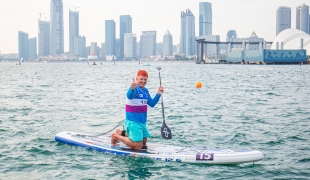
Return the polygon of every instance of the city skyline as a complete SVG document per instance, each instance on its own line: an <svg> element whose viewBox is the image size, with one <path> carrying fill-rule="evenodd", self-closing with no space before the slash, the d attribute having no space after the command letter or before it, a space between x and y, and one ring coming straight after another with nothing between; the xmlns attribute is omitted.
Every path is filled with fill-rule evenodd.
<svg viewBox="0 0 310 180"><path fill-rule="evenodd" d="M168 29L174 40L174 45L180 43L181 25L180 12L190 8L195 17L195 35L198 36L199 27L199 2L210 2L212 5L212 22L213 26L212 35L220 35L221 41L225 41L228 30L235 30L239 37L249 37L254 30L258 36L272 42L276 37L275 33L276 25L276 9L281 6L286 6L292 8L292 18L291 27L295 29L296 19L296 7L304 3L309 4L302 0L275 0L271 2L264 0L259 1L235 0L223 0L219 2L215 0L205 1L199 1L195 0L187 1L177 4L173 1L166 1L160 0L147 2L139 0L128 2L124 0L118 0L111 2L103 2L99 0L86 1L78 0L63 0L64 26L64 51L69 52L69 9L79 11L80 15L80 35L86 37L88 46L91 42L96 42L99 44L105 42L105 20L113 19L116 24L116 38L119 38L119 17L122 15L130 15L132 18L132 33L136 33L139 38L143 31L157 31L157 42L162 42L165 33ZM13 53L18 53L18 31L22 31L28 33L30 38L38 36L38 19L45 21L50 21L50 0L32 0L31 5L27 1L13 2L5 0L0 8L0 18L2 23L6 25L0 30L0 50L2 54Z"/></svg>

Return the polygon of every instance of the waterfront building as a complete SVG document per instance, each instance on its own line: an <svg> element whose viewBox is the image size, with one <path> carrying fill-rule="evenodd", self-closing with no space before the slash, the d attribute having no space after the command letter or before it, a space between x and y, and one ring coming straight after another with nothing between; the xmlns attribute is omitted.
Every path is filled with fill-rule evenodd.
<svg viewBox="0 0 310 180"><path fill-rule="evenodd" d="M184 12L183 10L181 13L181 30L180 49L180 54L182 54L186 56L186 57L191 56L196 54L196 48L197 44L195 40L195 18L192 12L188 9Z"/></svg>
<svg viewBox="0 0 310 180"><path fill-rule="evenodd" d="M282 6L278 8L276 12L276 35L277 35L282 31L286 29L291 28L291 8L289 7Z"/></svg>
<svg viewBox="0 0 310 180"><path fill-rule="evenodd" d="M100 53L99 57L103 60L105 60L106 55L105 50L105 43L101 43Z"/></svg>
<svg viewBox="0 0 310 180"><path fill-rule="evenodd" d="M123 59L124 57L124 37L125 33L132 33L132 19L130 15L121 15L120 18L120 32L119 49L120 55L119 59Z"/></svg>
<svg viewBox="0 0 310 180"><path fill-rule="evenodd" d="M95 61L99 60L98 59L98 55L93 51L92 50L87 58L89 61L94 61L94 63L95 65Z"/></svg>
<svg viewBox="0 0 310 180"><path fill-rule="evenodd" d="M219 57L220 47L218 44L209 44L205 47L205 52L204 56L207 58L211 58L212 57L213 59L217 59ZM218 35L209 35L207 36L199 36L195 39L204 39L205 41L212 42L220 42L220 36Z"/></svg>
<svg viewBox="0 0 310 180"><path fill-rule="evenodd" d="M227 33L226 42L233 42L236 38L237 40L237 34L235 30L229 30Z"/></svg>
<svg viewBox="0 0 310 180"><path fill-rule="evenodd" d="M35 37L31 38L28 40L28 59L36 59L37 57L37 38Z"/></svg>
<svg viewBox="0 0 310 180"><path fill-rule="evenodd" d="M51 0L50 9L50 33L50 55L54 56L63 54L64 52L64 33L63 14L63 4L62 0Z"/></svg>
<svg viewBox="0 0 310 180"><path fill-rule="evenodd" d="M278 35L275 39L272 44L271 49L276 50L297 50L301 49L306 50L306 55L309 56L310 56L310 35L300 30L292 28L288 28L290 29L287 29L278 34Z"/></svg>
<svg viewBox="0 0 310 180"><path fill-rule="evenodd" d="M124 59L127 60L132 60L137 59L137 41L136 34L132 33L125 33L124 36Z"/></svg>
<svg viewBox="0 0 310 180"><path fill-rule="evenodd" d="M142 35L140 35L140 58L150 58L148 57L152 56L156 55L156 31L142 31Z"/></svg>
<svg viewBox="0 0 310 180"><path fill-rule="evenodd" d="M28 60L28 33L22 32L23 31L18 31L18 54L19 60L23 59L24 60Z"/></svg>
<svg viewBox="0 0 310 180"><path fill-rule="evenodd" d="M69 10L69 54L72 55L74 54L74 39L79 36L79 12L75 11L73 11Z"/></svg>
<svg viewBox="0 0 310 180"><path fill-rule="evenodd" d="M74 50L73 55L75 56L82 57L86 57L88 53L86 51L86 40L85 36L77 36L79 37L75 37L74 40Z"/></svg>
<svg viewBox="0 0 310 180"><path fill-rule="evenodd" d="M226 55L226 62L231 63L261 64L273 64L277 63L286 64L293 64L302 63L306 62L307 58L310 54L310 44L307 42L310 42L310 35L300 30L296 29L289 28L281 31L273 42L255 42L259 46L258 49L246 49L247 45L251 42L242 42L242 50L233 50L229 48ZM272 43L271 49L266 49L266 44Z"/></svg>
<svg viewBox="0 0 310 180"><path fill-rule="evenodd" d="M307 33L310 34L309 23L309 6L305 5L305 3L303 3L303 4L297 7L296 10L296 29L298 29Z"/></svg>
<svg viewBox="0 0 310 180"><path fill-rule="evenodd" d="M212 35L212 4L208 2L200 2L199 5L199 36L203 36Z"/></svg>
<svg viewBox="0 0 310 180"><path fill-rule="evenodd" d="M115 52L116 36L115 21L113 20L105 20L105 46L106 56L116 55Z"/></svg>
<svg viewBox="0 0 310 180"><path fill-rule="evenodd" d="M38 20L38 55L39 57L43 56L47 56L50 55L50 22L48 21L44 21Z"/></svg>
<svg viewBox="0 0 310 180"><path fill-rule="evenodd" d="M97 45L97 42L91 42L90 48L90 52L94 52L99 58L99 49Z"/></svg>
<svg viewBox="0 0 310 180"><path fill-rule="evenodd" d="M172 36L169 31L170 30L167 30L163 38L163 55L166 56L171 56L173 52L173 41Z"/></svg>

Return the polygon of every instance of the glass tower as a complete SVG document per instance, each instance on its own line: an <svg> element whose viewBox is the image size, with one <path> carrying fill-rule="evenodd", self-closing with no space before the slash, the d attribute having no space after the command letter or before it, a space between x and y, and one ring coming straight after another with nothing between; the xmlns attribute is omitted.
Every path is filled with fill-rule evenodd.
<svg viewBox="0 0 310 180"><path fill-rule="evenodd" d="M123 59L124 57L124 34L127 33L132 33L132 19L130 15L121 15L120 18L120 41L119 45L120 49L120 58L118 59Z"/></svg>
<svg viewBox="0 0 310 180"><path fill-rule="evenodd" d="M44 21L38 20L38 53L39 57L42 56L48 56L50 53L50 22L48 21Z"/></svg>
<svg viewBox="0 0 310 180"><path fill-rule="evenodd" d="M107 56L116 55L115 53L116 37L115 21L113 20L105 20L105 46L106 54Z"/></svg>
<svg viewBox="0 0 310 180"><path fill-rule="evenodd" d="M51 0L50 9L50 33L50 55L54 56L57 55L63 54L64 50L64 34L63 15L63 4L62 0Z"/></svg>
<svg viewBox="0 0 310 180"><path fill-rule="evenodd" d="M172 36L169 31L170 30L167 30L163 38L163 55L166 56L170 56L172 55L173 41Z"/></svg>
<svg viewBox="0 0 310 180"><path fill-rule="evenodd" d="M28 60L28 33L22 32L23 31L18 31L18 51L19 59L20 61L23 57L23 60Z"/></svg>
<svg viewBox="0 0 310 180"><path fill-rule="evenodd" d="M277 35L282 31L286 29L291 28L291 8L283 6L281 7L279 7L276 12L276 35Z"/></svg>
<svg viewBox="0 0 310 180"><path fill-rule="evenodd" d="M196 54L195 50L196 48L195 33L195 18L192 12L188 9L184 12L183 10L181 13L181 30L180 49L180 53L186 55L184 56L188 56L195 55Z"/></svg>
<svg viewBox="0 0 310 180"><path fill-rule="evenodd" d="M310 33L309 30L309 6L308 6L303 3L303 4L297 7L296 10L296 29L298 29L305 32L309 34Z"/></svg>
<svg viewBox="0 0 310 180"><path fill-rule="evenodd" d="M73 55L81 57L87 57L86 50L86 40L85 36L77 36L79 37L75 37L74 40L74 53Z"/></svg>
<svg viewBox="0 0 310 180"><path fill-rule="evenodd" d="M142 35L140 37L140 57L143 58L148 58L148 57L156 55L156 31L142 31Z"/></svg>
<svg viewBox="0 0 310 180"><path fill-rule="evenodd" d="M132 33L125 33L124 36L124 58L129 60L136 59L137 57L137 43L136 34Z"/></svg>
<svg viewBox="0 0 310 180"><path fill-rule="evenodd" d="M69 52L72 56L74 53L74 39L79 36L79 12L75 11L74 11L69 10Z"/></svg>
<svg viewBox="0 0 310 180"><path fill-rule="evenodd" d="M212 4L208 2L200 2L199 5L199 36L213 35L212 34Z"/></svg>
<svg viewBox="0 0 310 180"><path fill-rule="evenodd" d="M29 59L33 59L37 58L37 38L35 37L31 38L28 40L28 57Z"/></svg>

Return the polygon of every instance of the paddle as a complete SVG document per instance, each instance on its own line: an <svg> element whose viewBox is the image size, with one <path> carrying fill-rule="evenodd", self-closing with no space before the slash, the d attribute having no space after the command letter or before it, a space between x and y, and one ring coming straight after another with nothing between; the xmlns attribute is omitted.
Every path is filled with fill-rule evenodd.
<svg viewBox="0 0 310 180"><path fill-rule="evenodd" d="M165 122L164 106L163 103L163 92L161 95L161 101L162 111L163 123L161 129L161 134L164 139L170 139L172 138L172 134L170 129L168 127ZM161 84L161 77L160 73L161 67L157 67L157 69L159 70L159 74L160 86Z"/></svg>

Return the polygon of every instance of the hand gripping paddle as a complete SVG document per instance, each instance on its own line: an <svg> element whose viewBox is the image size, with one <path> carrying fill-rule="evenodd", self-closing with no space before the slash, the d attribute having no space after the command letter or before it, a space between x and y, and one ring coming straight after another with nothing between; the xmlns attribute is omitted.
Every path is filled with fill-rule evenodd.
<svg viewBox="0 0 310 180"><path fill-rule="evenodd" d="M162 111L163 123L161 129L161 134L164 139L170 139L172 138L172 134L170 129L168 127L165 122L164 106L163 103L163 92L161 95L161 101ZM159 70L159 74L160 86L161 84L161 78L160 73L161 67L157 67L157 69Z"/></svg>

